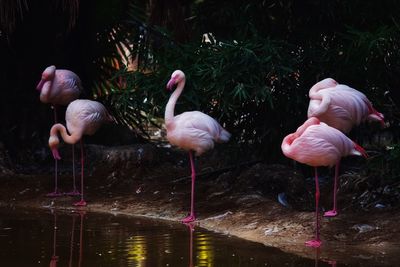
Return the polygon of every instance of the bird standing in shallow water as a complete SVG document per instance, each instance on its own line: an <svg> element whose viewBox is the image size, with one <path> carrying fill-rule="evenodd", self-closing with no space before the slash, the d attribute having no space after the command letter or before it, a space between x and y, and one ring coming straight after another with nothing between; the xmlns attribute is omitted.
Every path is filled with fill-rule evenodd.
<svg viewBox="0 0 400 267"><path fill-rule="evenodd" d="M69 144L74 144L80 141L81 151L81 200L73 205L78 206L86 206L86 203L84 199L84 184L83 186L84 168L83 141L82 142L83 135L93 135L100 127L104 123L112 120L105 107L99 102L88 100L75 100L68 105L66 112L66 122L67 128L62 124L57 124L53 125L50 131L49 146L52 151L53 157L57 160L61 159L57 148L60 142L57 134L60 133L63 140ZM67 133L67 129L69 133Z"/></svg>
<svg viewBox="0 0 400 267"><path fill-rule="evenodd" d="M41 79L36 88L40 93L40 98L41 102L51 104L54 111L54 123L58 123L57 114L57 110L58 106L66 106L70 103L78 98L82 91L81 79L74 73L68 70L58 69L54 66L48 66L42 74ZM54 197L62 195L58 189L58 176L57 160L55 160L55 187L54 191L46 195L50 197ZM78 195L80 194L76 188L74 161L74 146L72 146L73 164L73 190L66 194L71 195Z"/></svg>
<svg viewBox="0 0 400 267"><path fill-rule="evenodd" d="M198 156L213 148L215 142L227 142L230 138L231 135L213 118L199 111L195 111L185 112L174 117L174 111L175 105L185 86L185 75L181 70L177 70L172 73L171 78L167 84L167 89L172 90L175 84L177 87L170 97L165 110L165 122L167 133L167 138L170 143L185 150L189 151L189 155L191 166L192 187L191 190L191 208L190 215L183 219L182 222L185 223L195 221L194 205L195 169L193 158L193 151L197 157Z"/></svg>
<svg viewBox="0 0 400 267"><path fill-rule="evenodd" d="M316 117L322 122L341 131L347 135L353 127L358 125L367 120L380 122L383 127L385 125L384 116L373 108L372 104L364 94L346 85L339 84L333 79L327 78L313 85L309 92L310 101L308 109L308 118L312 117ZM324 216L329 217L333 217L337 215L337 201L336 199L340 161L336 162L333 194L333 209L325 212Z"/></svg>
<svg viewBox="0 0 400 267"><path fill-rule="evenodd" d="M316 117L310 117L303 125L298 128L296 132L288 135L284 138L281 147L285 156L300 162L311 166L315 168L315 179L316 191L315 195L316 215L316 235L315 239L306 242L306 246L319 247L321 243L319 232L320 225L319 220L319 206L318 208L320 194L317 170L317 166L327 166L331 167L337 163L340 159L342 157L350 155L367 156L363 148L356 144L340 131L321 122Z"/></svg>

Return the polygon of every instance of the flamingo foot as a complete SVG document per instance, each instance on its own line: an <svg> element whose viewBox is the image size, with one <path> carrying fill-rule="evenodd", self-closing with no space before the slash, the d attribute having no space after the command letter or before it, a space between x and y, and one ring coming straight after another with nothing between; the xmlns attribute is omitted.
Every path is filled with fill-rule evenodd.
<svg viewBox="0 0 400 267"><path fill-rule="evenodd" d="M77 202L72 205L80 207L82 206L86 206L87 204L85 200L80 200L82 201Z"/></svg>
<svg viewBox="0 0 400 267"><path fill-rule="evenodd" d="M337 211L335 210L332 210L325 212L323 216L326 217L333 217L337 216Z"/></svg>
<svg viewBox="0 0 400 267"><path fill-rule="evenodd" d="M68 196L80 196L80 192L79 191L75 189L76 190L74 190L70 192L64 193Z"/></svg>
<svg viewBox="0 0 400 267"><path fill-rule="evenodd" d="M59 192L61 191L56 190L56 191L48 193L47 195L46 193L46 197L58 197L63 196L63 193Z"/></svg>
<svg viewBox="0 0 400 267"><path fill-rule="evenodd" d="M305 245L309 247L313 247L316 248L320 247L322 243L321 240L311 240L306 242L305 241Z"/></svg>
<svg viewBox="0 0 400 267"><path fill-rule="evenodd" d="M182 218L182 223L186 223L185 224L187 223L194 222L196 219L194 215L190 215L188 216L183 219Z"/></svg>

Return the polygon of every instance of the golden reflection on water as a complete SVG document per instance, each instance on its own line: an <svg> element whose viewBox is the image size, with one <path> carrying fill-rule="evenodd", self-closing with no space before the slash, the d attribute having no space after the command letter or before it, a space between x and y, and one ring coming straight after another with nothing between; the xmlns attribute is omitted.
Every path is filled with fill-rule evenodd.
<svg viewBox="0 0 400 267"><path fill-rule="evenodd" d="M127 257L129 265L133 263L133 266L143 267L146 266L147 250L147 245L145 237L140 235L136 235L138 236L132 236L128 239L126 244L127 252Z"/></svg>
<svg viewBox="0 0 400 267"><path fill-rule="evenodd" d="M195 266L204 267L213 267L214 265L214 256L215 258L212 240L209 235L203 233L199 233L195 231L194 236L194 240L195 256L196 262Z"/></svg>

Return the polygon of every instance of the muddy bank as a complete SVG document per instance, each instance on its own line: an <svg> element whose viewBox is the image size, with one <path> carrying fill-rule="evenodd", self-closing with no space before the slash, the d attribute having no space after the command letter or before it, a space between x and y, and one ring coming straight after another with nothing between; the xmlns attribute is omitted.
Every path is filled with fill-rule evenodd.
<svg viewBox="0 0 400 267"><path fill-rule="evenodd" d="M316 250L304 246L304 242L313 236L314 223L313 202L313 181L297 168L280 165L268 165L249 156L239 163L231 162L223 155L228 152L217 148L214 152L206 155L197 161L198 177L196 184L196 206L199 226L216 231L277 247L285 251L312 258L315 256ZM87 178L85 183L88 205L85 209L91 211L144 216L168 220L179 221L189 211L190 187L190 176L187 157L185 153L148 144L131 146L109 147L90 145L86 147ZM396 240L400 237L398 223L400 216L400 210L396 207L373 206L369 209L361 209L353 204L352 195L347 192L339 194L339 206L345 208L337 218L323 219L321 235L324 243L319 252L322 258L336 260L341 263L362 263L363 259L371 260L380 266L393 266L397 264L395 256L400 250ZM50 157L42 156L36 159L36 164L26 168L16 166L17 172L11 170L0 175L1 205L37 208L48 208L73 209L71 205L76 199L72 197L46 198L45 194L53 189L53 163ZM61 151L63 158L59 164L60 170L60 190L70 191L72 178L69 147L63 147ZM330 180L326 179L322 186L322 208L330 209ZM341 178L344 185L351 176L347 173ZM321 172L323 177L329 177L329 173ZM344 171L352 169L346 166Z"/></svg>

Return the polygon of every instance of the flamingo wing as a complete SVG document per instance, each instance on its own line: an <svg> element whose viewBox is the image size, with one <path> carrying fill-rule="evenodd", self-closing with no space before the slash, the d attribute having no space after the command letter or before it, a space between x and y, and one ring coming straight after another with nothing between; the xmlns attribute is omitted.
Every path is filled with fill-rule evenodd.
<svg viewBox="0 0 400 267"><path fill-rule="evenodd" d="M215 141L219 141L220 136L223 129L216 120L205 114L201 112L197 111L193 111L189 112L185 112L181 114L174 117L174 125L173 129L169 130L167 138L172 144L180 147L187 150L195 150L198 156L208 150L213 149Z"/></svg>

